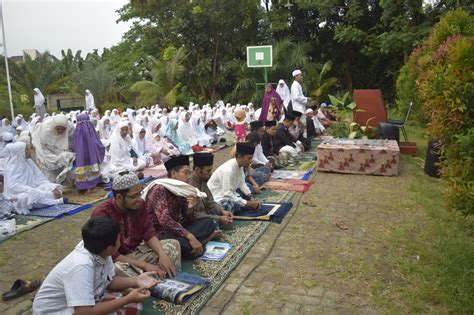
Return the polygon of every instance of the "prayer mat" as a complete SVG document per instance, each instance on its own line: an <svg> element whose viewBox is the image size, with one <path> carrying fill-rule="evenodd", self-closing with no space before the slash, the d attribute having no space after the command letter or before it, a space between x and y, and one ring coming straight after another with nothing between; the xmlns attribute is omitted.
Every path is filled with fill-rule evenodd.
<svg viewBox="0 0 474 315"><path fill-rule="evenodd" d="M156 165L152 167L146 168L143 171L144 176L147 177L152 176L155 178L162 178L167 176L167 172L165 167L164 164L159 164L161 165Z"/></svg>
<svg viewBox="0 0 474 315"><path fill-rule="evenodd" d="M143 303L143 315L154 314L197 314L201 308L204 307L211 297L215 294L231 273L240 263L247 253L270 226L270 222L235 220L230 229L224 230L224 236L216 241L230 243L232 247L222 261L182 260L182 270L187 273L199 275L210 280L209 286L194 296L186 303L182 305L177 305L149 298ZM264 200L267 202L279 203L290 200L293 196L295 192L263 190L257 197L260 200Z"/></svg>
<svg viewBox="0 0 474 315"><path fill-rule="evenodd" d="M274 190L283 190L287 191L304 192L308 191L311 186L314 182L311 180L270 180L263 184L263 187Z"/></svg>
<svg viewBox="0 0 474 315"><path fill-rule="evenodd" d="M239 264L244 257L270 225L268 222L234 221L232 228L225 231L225 235L217 241L228 242L233 246L223 260L218 262L214 261L190 260L182 260L182 271L192 274L197 274L204 278L209 279L210 283L207 287L192 297L187 302L182 305L178 305L150 298L144 301L142 315L157 314L196 314L208 301L220 287L231 273Z"/></svg>
<svg viewBox="0 0 474 315"><path fill-rule="evenodd" d="M71 215L82 211L92 207L91 204L84 205L72 204L64 204L60 205L51 206L43 208L31 210L30 213L31 216L47 217L54 218L60 218L67 215Z"/></svg>
<svg viewBox="0 0 474 315"><path fill-rule="evenodd" d="M68 200L70 203L86 205L84 204L93 204L103 200L105 197L104 186L98 186L93 189L86 192L82 194L77 192L76 188L70 189L65 189L62 194L69 199Z"/></svg>
<svg viewBox="0 0 474 315"><path fill-rule="evenodd" d="M222 150L227 147L227 144L224 144L220 143L222 144L217 144L213 145L209 148L203 148L205 149L200 152L204 152L215 153L221 150Z"/></svg>
<svg viewBox="0 0 474 315"><path fill-rule="evenodd" d="M302 161L294 163L290 163L288 166L284 167L284 170L295 170L306 171L313 170L316 166L316 161L312 160L314 161Z"/></svg>
<svg viewBox="0 0 474 315"><path fill-rule="evenodd" d="M288 191L278 190L262 189L260 193L256 194L255 197L259 200L269 203L277 203L283 201L288 201L292 198L293 194L292 192Z"/></svg>
<svg viewBox="0 0 474 315"><path fill-rule="evenodd" d="M297 180L307 180L311 175L313 171L313 170L306 171L296 170L274 170L274 171L271 176L271 179L276 179Z"/></svg>
<svg viewBox="0 0 474 315"><path fill-rule="evenodd" d="M272 222L280 224L293 205L292 203L280 203L282 204L274 203L262 203L262 209L258 211L240 212L239 215L234 215L234 219L241 220L246 220L267 221Z"/></svg>
<svg viewBox="0 0 474 315"><path fill-rule="evenodd" d="M7 235L0 235L0 243L1 243L8 239L25 231L27 231L35 228L41 225L50 221L54 220L54 218L42 217L27 216L23 215L17 215L16 217L15 215L16 225L16 229L14 233Z"/></svg>

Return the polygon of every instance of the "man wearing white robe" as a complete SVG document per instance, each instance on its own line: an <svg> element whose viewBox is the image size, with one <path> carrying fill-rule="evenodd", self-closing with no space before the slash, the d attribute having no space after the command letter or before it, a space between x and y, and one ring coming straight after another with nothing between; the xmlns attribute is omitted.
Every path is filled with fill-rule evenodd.
<svg viewBox="0 0 474 315"><path fill-rule="evenodd" d="M249 209L257 210L261 207L261 203L253 197L245 181L244 167L248 167L252 162L255 147L247 143L236 143L236 153L235 158L227 161L215 170L208 182L208 187L214 197L215 201L222 205L225 210L235 213ZM237 191L240 190L241 194Z"/></svg>
<svg viewBox="0 0 474 315"><path fill-rule="evenodd" d="M294 80L291 86L291 98L293 110L302 113L301 121L305 124L306 122L306 105L313 100L309 97L305 97L302 88L301 83L303 80L303 75L301 70L294 70L292 73Z"/></svg>

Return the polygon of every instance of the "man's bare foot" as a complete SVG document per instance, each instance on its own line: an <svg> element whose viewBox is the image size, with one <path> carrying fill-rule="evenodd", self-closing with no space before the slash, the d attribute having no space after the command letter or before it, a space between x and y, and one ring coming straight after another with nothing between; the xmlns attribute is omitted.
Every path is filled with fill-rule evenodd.
<svg viewBox="0 0 474 315"><path fill-rule="evenodd" d="M55 188L52 192L55 199L58 199L62 197L62 192L60 190L56 189Z"/></svg>
<svg viewBox="0 0 474 315"><path fill-rule="evenodd" d="M204 244L212 240L219 238L223 236L223 232L220 230L216 230L207 238L206 239L204 243Z"/></svg>

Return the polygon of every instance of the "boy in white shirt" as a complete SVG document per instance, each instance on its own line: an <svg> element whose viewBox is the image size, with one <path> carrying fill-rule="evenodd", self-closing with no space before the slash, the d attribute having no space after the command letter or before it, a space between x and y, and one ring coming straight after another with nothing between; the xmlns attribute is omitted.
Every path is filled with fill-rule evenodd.
<svg viewBox="0 0 474 315"><path fill-rule="evenodd" d="M33 314L73 314L77 315L86 314L107 314L120 309L130 303L140 303L151 295L148 289L157 284L158 280L154 279L155 272L147 272L135 277L115 277L114 266L111 256L115 254L120 246L120 229L118 224L112 219L108 217L95 217L88 220L82 228L82 240L70 254L54 267L45 280L35 297L33 305ZM102 301L106 290L119 291L134 287L126 296L109 301Z"/></svg>

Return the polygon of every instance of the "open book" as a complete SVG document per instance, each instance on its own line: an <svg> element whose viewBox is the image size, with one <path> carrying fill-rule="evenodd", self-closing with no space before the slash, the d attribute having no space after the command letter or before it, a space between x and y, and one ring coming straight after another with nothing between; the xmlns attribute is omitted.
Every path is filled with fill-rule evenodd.
<svg viewBox="0 0 474 315"><path fill-rule="evenodd" d="M212 241L211 241L206 244L206 248L204 254L200 257L199 258L200 260L215 261L221 261L226 255L232 246L231 244L227 243Z"/></svg>
<svg viewBox="0 0 474 315"><path fill-rule="evenodd" d="M197 275L188 274L183 272L177 272L176 278L168 278L164 280L149 290L152 296L175 304L182 304L186 302L192 295L198 292L204 288L209 284L209 281Z"/></svg>

